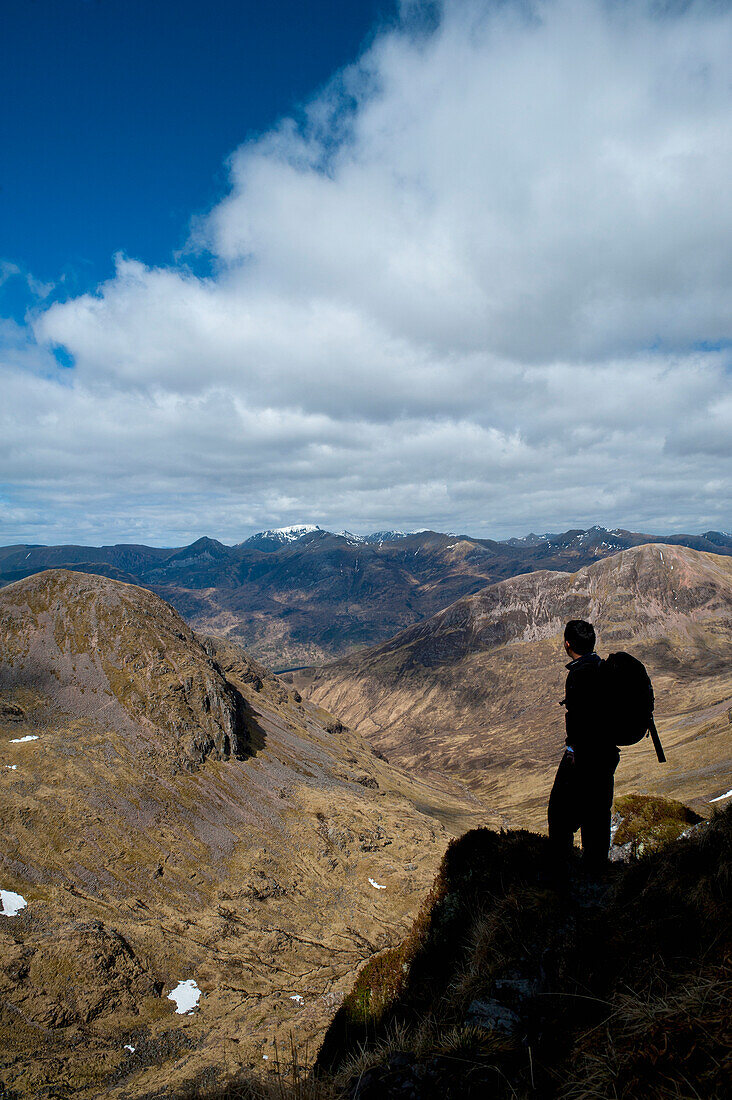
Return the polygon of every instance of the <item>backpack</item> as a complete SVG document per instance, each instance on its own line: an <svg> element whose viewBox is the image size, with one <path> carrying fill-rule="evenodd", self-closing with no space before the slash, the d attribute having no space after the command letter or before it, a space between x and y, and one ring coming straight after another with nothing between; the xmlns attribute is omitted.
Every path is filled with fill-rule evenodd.
<svg viewBox="0 0 732 1100"><path fill-rule="evenodd" d="M634 745L650 733L659 763L665 762L666 758L653 720L654 696L652 685L644 664L627 652L615 652L601 662L600 671L602 677L604 720L609 738L618 746Z"/></svg>

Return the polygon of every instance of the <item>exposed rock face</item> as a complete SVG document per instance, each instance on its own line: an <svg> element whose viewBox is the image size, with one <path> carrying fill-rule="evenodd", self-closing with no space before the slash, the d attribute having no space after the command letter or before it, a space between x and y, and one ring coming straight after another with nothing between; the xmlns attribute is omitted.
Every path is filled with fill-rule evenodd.
<svg viewBox="0 0 732 1100"><path fill-rule="evenodd" d="M647 795L629 794L615 800L611 829L612 844L609 858L613 862L627 862L634 858L660 849L671 841L690 835L706 822L697 813L676 800L655 798Z"/></svg>
<svg viewBox="0 0 732 1100"><path fill-rule="evenodd" d="M373 645L496 581L540 569L573 571L633 546L656 541L649 535L597 527L502 542L428 531L405 535L388 531L365 538L306 526L275 532L265 532L231 548L207 537L179 550L134 546L0 547L0 585L50 567L68 567L150 587L171 603L197 630L230 636L276 668L300 666L338 657L357 647ZM657 540L720 554L732 554L732 536L712 531L700 536L672 535Z"/></svg>
<svg viewBox="0 0 732 1100"><path fill-rule="evenodd" d="M628 550L571 574L544 571L510 578L464 599L387 642L322 668L294 674L292 678L302 692L360 731L391 760L409 767L440 769L455 774L491 799L493 806L513 820L537 826L543 821L548 790L563 740L562 698L565 673L562 631L568 618L586 618L597 626L599 652L629 649L646 663L656 688L658 724L672 767L658 770L644 743L625 750L618 777L620 788L649 784L652 792L705 802L732 774L732 741L726 716L732 689L732 559L678 547L651 545Z"/></svg>
<svg viewBox="0 0 732 1100"><path fill-rule="evenodd" d="M197 638L170 607L146 590L85 574L51 571L10 585L0 592L0 888L26 902L11 915L0 915L0 1092L35 1100L57 1097L122 1100L182 1092L193 1080L223 1078L241 1064L260 1066L295 1033L301 1058L314 1052L354 973L367 957L401 938L453 832L487 819L478 801L453 785L415 780L377 757L361 737L300 697L231 643ZM195 981L202 995L193 1015L177 1015L169 995L180 982Z"/></svg>

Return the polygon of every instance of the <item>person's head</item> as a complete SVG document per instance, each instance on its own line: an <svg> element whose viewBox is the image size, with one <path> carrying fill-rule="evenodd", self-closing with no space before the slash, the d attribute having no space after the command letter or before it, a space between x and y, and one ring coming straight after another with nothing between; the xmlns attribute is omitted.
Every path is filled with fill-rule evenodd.
<svg viewBox="0 0 732 1100"><path fill-rule="evenodd" d="M568 621L565 627L564 636L565 648L578 656L582 656L593 652L596 640L595 630L591 623L579 619Z"/></svg>

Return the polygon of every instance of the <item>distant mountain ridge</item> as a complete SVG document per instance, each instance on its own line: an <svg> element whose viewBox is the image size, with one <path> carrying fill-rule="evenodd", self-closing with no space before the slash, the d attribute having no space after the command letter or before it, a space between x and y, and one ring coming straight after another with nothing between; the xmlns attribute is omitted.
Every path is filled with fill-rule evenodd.
<svg viewBox="0 0 732 1100"><path fill-rule="evenodd" d="M149 588L170 602L194 628L234 639L274 668L325 662L360 647L374 645L496 581L541 569L573 572L600 559L641 544L664 543L725 555L732 554L732 536L723 531L657 536L597 526L554 534L533 534L501 541L427 530L408 532L385 530L366 535L329 531L310 523L262 531L231 547L205 536L182 548L161 548L129 543L100 547L23 545L0 548L0 586L49 568L67 568L78 572L93 573Z"/></svg>

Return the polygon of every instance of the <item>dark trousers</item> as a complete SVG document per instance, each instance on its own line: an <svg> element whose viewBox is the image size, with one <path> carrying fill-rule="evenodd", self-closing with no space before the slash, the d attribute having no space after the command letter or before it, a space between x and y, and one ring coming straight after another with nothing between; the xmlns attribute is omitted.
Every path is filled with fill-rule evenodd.
<svg viewBox="0 0 732 1100"><path fill-rule="evenodd" d="M580 828L584 863L591 868L600 868L606 864L610 845L611 816L614 788L614 774L619 761L619 751L613 748L603 754L589 757L566 751L559 765L549 800L548 811L549 838L553 861L557 869L566 867L572 850L574 833Z"/></svg>

